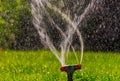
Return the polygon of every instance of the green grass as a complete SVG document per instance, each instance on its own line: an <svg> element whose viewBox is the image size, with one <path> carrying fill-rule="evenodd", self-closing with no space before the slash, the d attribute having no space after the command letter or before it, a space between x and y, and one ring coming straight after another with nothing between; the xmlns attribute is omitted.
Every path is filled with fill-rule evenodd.
<svg viewBox="0 0 120 81"><path fill-rule="evenodd" d="M67 77L65 72L61 72L60 69L61 65L55 57L50 51L41 50L35 51L24 51L6 50L1 50L0 53L0 81L67 81ZM75 72L74 75L74 81L120 81L120 53L102 52L85 52L81 70Z"/></svg>

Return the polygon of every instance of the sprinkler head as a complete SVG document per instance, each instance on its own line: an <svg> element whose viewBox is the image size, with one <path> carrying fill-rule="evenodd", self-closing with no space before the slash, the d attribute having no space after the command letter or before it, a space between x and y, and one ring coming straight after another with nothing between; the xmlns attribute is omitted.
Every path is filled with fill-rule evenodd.
<svg viewBox="0 0 120 81"><path fill-rule="evenodd" d="M63 66L59 69L62 71L68 72L67 73L68 77L68 81L73 81L72 77L74 72L75 71L79 69L81 69L81 64L78 64L74 65L69 65Z"/></svg>

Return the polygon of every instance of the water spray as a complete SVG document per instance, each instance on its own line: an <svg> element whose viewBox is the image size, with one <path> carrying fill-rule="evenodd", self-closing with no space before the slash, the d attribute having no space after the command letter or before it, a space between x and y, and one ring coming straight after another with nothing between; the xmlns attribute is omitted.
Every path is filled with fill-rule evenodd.
<svg viewBox="0 0 120 81"><path fill-rule="evenodd" d="M83 51L84 47L83 42L82 35L78 28L78 27L82 26L80 25L83 20L90 11L90 10L94 8L95 2L98 0L91 0L91 1L88 5L84 10L82 14L77 16L73 19L70 19L72 18L68 15L69 11L68 13L64 12L56 6L52 4L51 3L52 0L31 0L31 10L32 8L31 12L33 16L33 23L35 27L36 28L41 40L41 41L45 47L47 46L53 53L59 61L62 64L60 65L64 65L59 69L61 69L61 71L65 71L66 72L68 77L68 81L73 81L73 74L76 70L81 69L81 65L83 57ZM78 61L78 58L75 51L74 47L72 45L72 40L73 42L72 38L76 32L79 39L80 45L81 43L81 49L80 47L81 51L80 62L78 62L80 64L70 65L65 65L66 64L65 61L65 54L68 54L70 47L73 48L70 50L72 50L74 55L75 55L77 61ZM49 32L51 31L47 31L47 28L44 21L44 16L48 17L48 21L55 26L52 26L57 29L60 33L60 35L61 35L63 39L61 41L59 45L61 49L61 52L59 52L55 46L49 35ZM61 27L55 23L55 21L50 14L47 9L48 8L54 12L54 13L58 12L57 13L62 16L61 17L62 20L67 22L66 31L63 31ZM60 0L62 1L64 0Z"/></svg>
<svg viewBox="0 0 120 81"><path fill-rule="evenodd" d="M74 65L69 65L63 66L59 69L62 71L65 71L67 73L68 81L73 81L73 73L77 70L81 69L81 64L76 64Z"/></svg>

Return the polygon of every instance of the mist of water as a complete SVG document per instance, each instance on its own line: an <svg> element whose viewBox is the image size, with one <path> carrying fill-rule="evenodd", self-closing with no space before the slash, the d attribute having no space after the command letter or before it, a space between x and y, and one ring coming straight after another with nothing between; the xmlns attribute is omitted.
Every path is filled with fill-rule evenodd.
<svg viewBox="0 0 120 81"><path fill-rule="evenodd" d="M55 55L62 65L62 66L66 65L65 56L66 55L69 53L70 48L70 46L72 50L75 55L76 59L78 63L82 63L83 55L84 46L83 41L82 35L78 28L78 24L80 28L80 26L81 22L83 21L85 17L94 6L94 5L96 1L97 0L91 0L91 1L88 5L84 10L84 11L81 15L77 16L76 16L73 18L72 19L68 12L64 12L59 8L56 6L52 4L51 3L52 0L32 0L31 5L32 10L31 10L33 17L33 23L38 32L40 38L42 43L43 43L43 45L48 47L53 53ZM60 53L54 45L50 38L46 28L44 25L45 25L45 22L43 20L44 16L47 16L48 17L48 21L50 21L50 23L54 24L54 26L60 33L62 37L61 43L59 45L61 50L59 51L61 51ZM54 20L50 15L49 11L46 9L48 8L54 11L54 13L56 13L60 15L62 19L66 21L67 22L66 31L64 31L56 24ZM79 39L80 43L81 54L79 58L76 53L76 52L73 46L72 45L73 37L76 32ZM64 6L64 2L65 1L61 0L62 4L62 6ZM80 58L80 62L78 59ZM69 12L69 10L67 11Z"/></svg>

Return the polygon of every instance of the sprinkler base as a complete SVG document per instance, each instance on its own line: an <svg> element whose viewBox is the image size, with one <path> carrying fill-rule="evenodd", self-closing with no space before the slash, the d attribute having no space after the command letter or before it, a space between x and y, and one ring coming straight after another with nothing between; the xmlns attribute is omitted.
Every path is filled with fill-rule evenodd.
<svg viewBox="0 0 120 81"><path fill-rule="evenodd" d="M69 81L73 81L73 77L72 79L74 71L79 70L77 69L81 69L81 64L77 64L75 65L69 65L63 66L59 69L61 69L61 71L63 71L67 72L68 80Z"/></svg>

